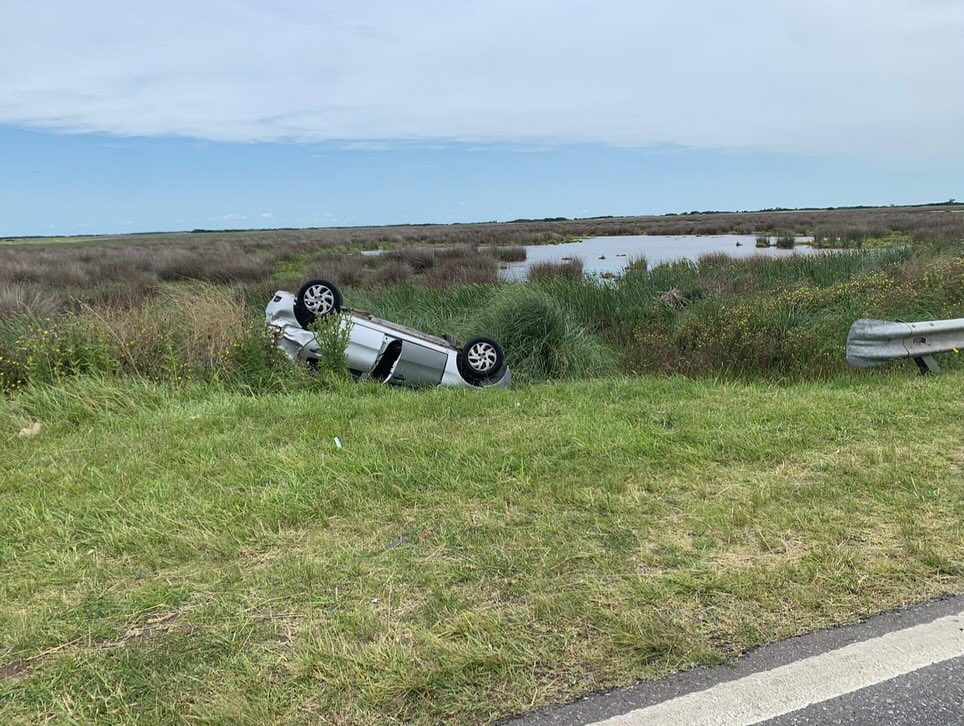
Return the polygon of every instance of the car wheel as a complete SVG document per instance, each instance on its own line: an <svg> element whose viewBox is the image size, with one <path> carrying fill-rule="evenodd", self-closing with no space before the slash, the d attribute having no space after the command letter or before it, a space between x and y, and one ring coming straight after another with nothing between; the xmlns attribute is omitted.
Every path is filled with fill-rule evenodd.
<svg viewBox="0 0 964 726"><path fill-rule="evenodd" d="M301 286L295 298L294 313L297 320L304 327L308 327L317 317L322 317L341 311L342 301L342 296L338 288L332 283L323 279L312 279Z"/></svg>
<svg viewBox="0 0 964 726"><path fill-rule="evenodd" d="M489 338L479 337L471 340L462 348L458 360L460 372L466 380L474 384L480 384L498 377L502 374L505 366L505 357L501 346L495 341Z"/></svg>

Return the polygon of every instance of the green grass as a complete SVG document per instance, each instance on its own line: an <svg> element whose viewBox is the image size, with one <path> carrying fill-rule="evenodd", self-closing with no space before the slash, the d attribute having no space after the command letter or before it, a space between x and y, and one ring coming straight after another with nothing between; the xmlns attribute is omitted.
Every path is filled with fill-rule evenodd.
<svg viewBox="0 0 964 726"><path fill-rule="evenodd" d="M293 255L289 258L280 260L276 265L271 277L271 281L279 281L295 279L304 279L307 277L310 263L310 257L306 254Z"/></svg>
<svg viewBox="0 0 964 726"><path fill-rule="evenodd" d="M920 379L906 365L898 374L786 385L644 378L548 384L513 390L408 392L345 384L331 391L245 396L215 385L174 387L138 381L81 377L51 386L28 386L0 403L0 723L84 723L477 722L698 664L720 663L751 646L964 588L964 472L962 468L960 372ZM38 419L46 426L36 438L17 438L16 429Z"/></svg>

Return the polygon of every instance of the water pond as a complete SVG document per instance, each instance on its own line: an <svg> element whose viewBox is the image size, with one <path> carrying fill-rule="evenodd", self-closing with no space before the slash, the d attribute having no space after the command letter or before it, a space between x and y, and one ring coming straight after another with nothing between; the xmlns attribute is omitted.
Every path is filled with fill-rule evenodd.
<svg viewBox="0 0 964 726"><path fill-rule="evenodd" d="M702 256L711 253L724 253L736 258L758 255L773 257L820 253L826 251L808 246L809 238L799 238L794 249L756 248L756 236L745 235L681 236L626 236L596 237L574 242L549 245L525 245L527 257L524 261L501 264L503 278L509 280L524 280L531 265L540 262L560 262L570 258L580 258L584 264L584 273L606 277L620 274L632 260L644 257L651 267L661 263L684 259L696 261Z"/></svg>

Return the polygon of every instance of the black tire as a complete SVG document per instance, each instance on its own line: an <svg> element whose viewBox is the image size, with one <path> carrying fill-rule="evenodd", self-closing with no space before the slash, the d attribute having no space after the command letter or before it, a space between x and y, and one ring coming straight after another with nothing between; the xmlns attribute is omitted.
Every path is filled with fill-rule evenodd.
<svg viewBox="0 0 964 726"><path fill-rule="evenodd" d="M295 297L294 313L297 320L301 326L307 328L319 316L323 317L340 311L342 307L342 294L336 285L324 279L312 279L303 284Z"/></svg>
<svg viewBox="0 0 964 726"><path fill-rule="evenodd" d="M480 385L484 383L501 377L505 369L505 355L500 345L490 338L478 337L467 342L458 355L458 367L461 374L468 382L474 385Z"/></svg>

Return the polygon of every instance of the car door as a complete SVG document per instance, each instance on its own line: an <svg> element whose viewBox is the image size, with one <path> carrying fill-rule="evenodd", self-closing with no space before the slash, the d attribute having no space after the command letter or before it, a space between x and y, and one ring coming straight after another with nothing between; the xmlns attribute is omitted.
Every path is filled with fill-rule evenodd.
<svg viewBox="0 0 964 726"><path fill-rule="evenodd" d="M429 386L438 386L441 382L449 355L445 352L402 339L398 357L387 379L389 383L414 387Z"/></svg>
<svg viewBox="0 0 964 726"><path fill-rule="evenodd" d="M371 326L362 321L352 319L348 342L345 352L346 363L350 371L356 375L368 374L375 365L388 343L388 339L381 330Z"/></svg>

